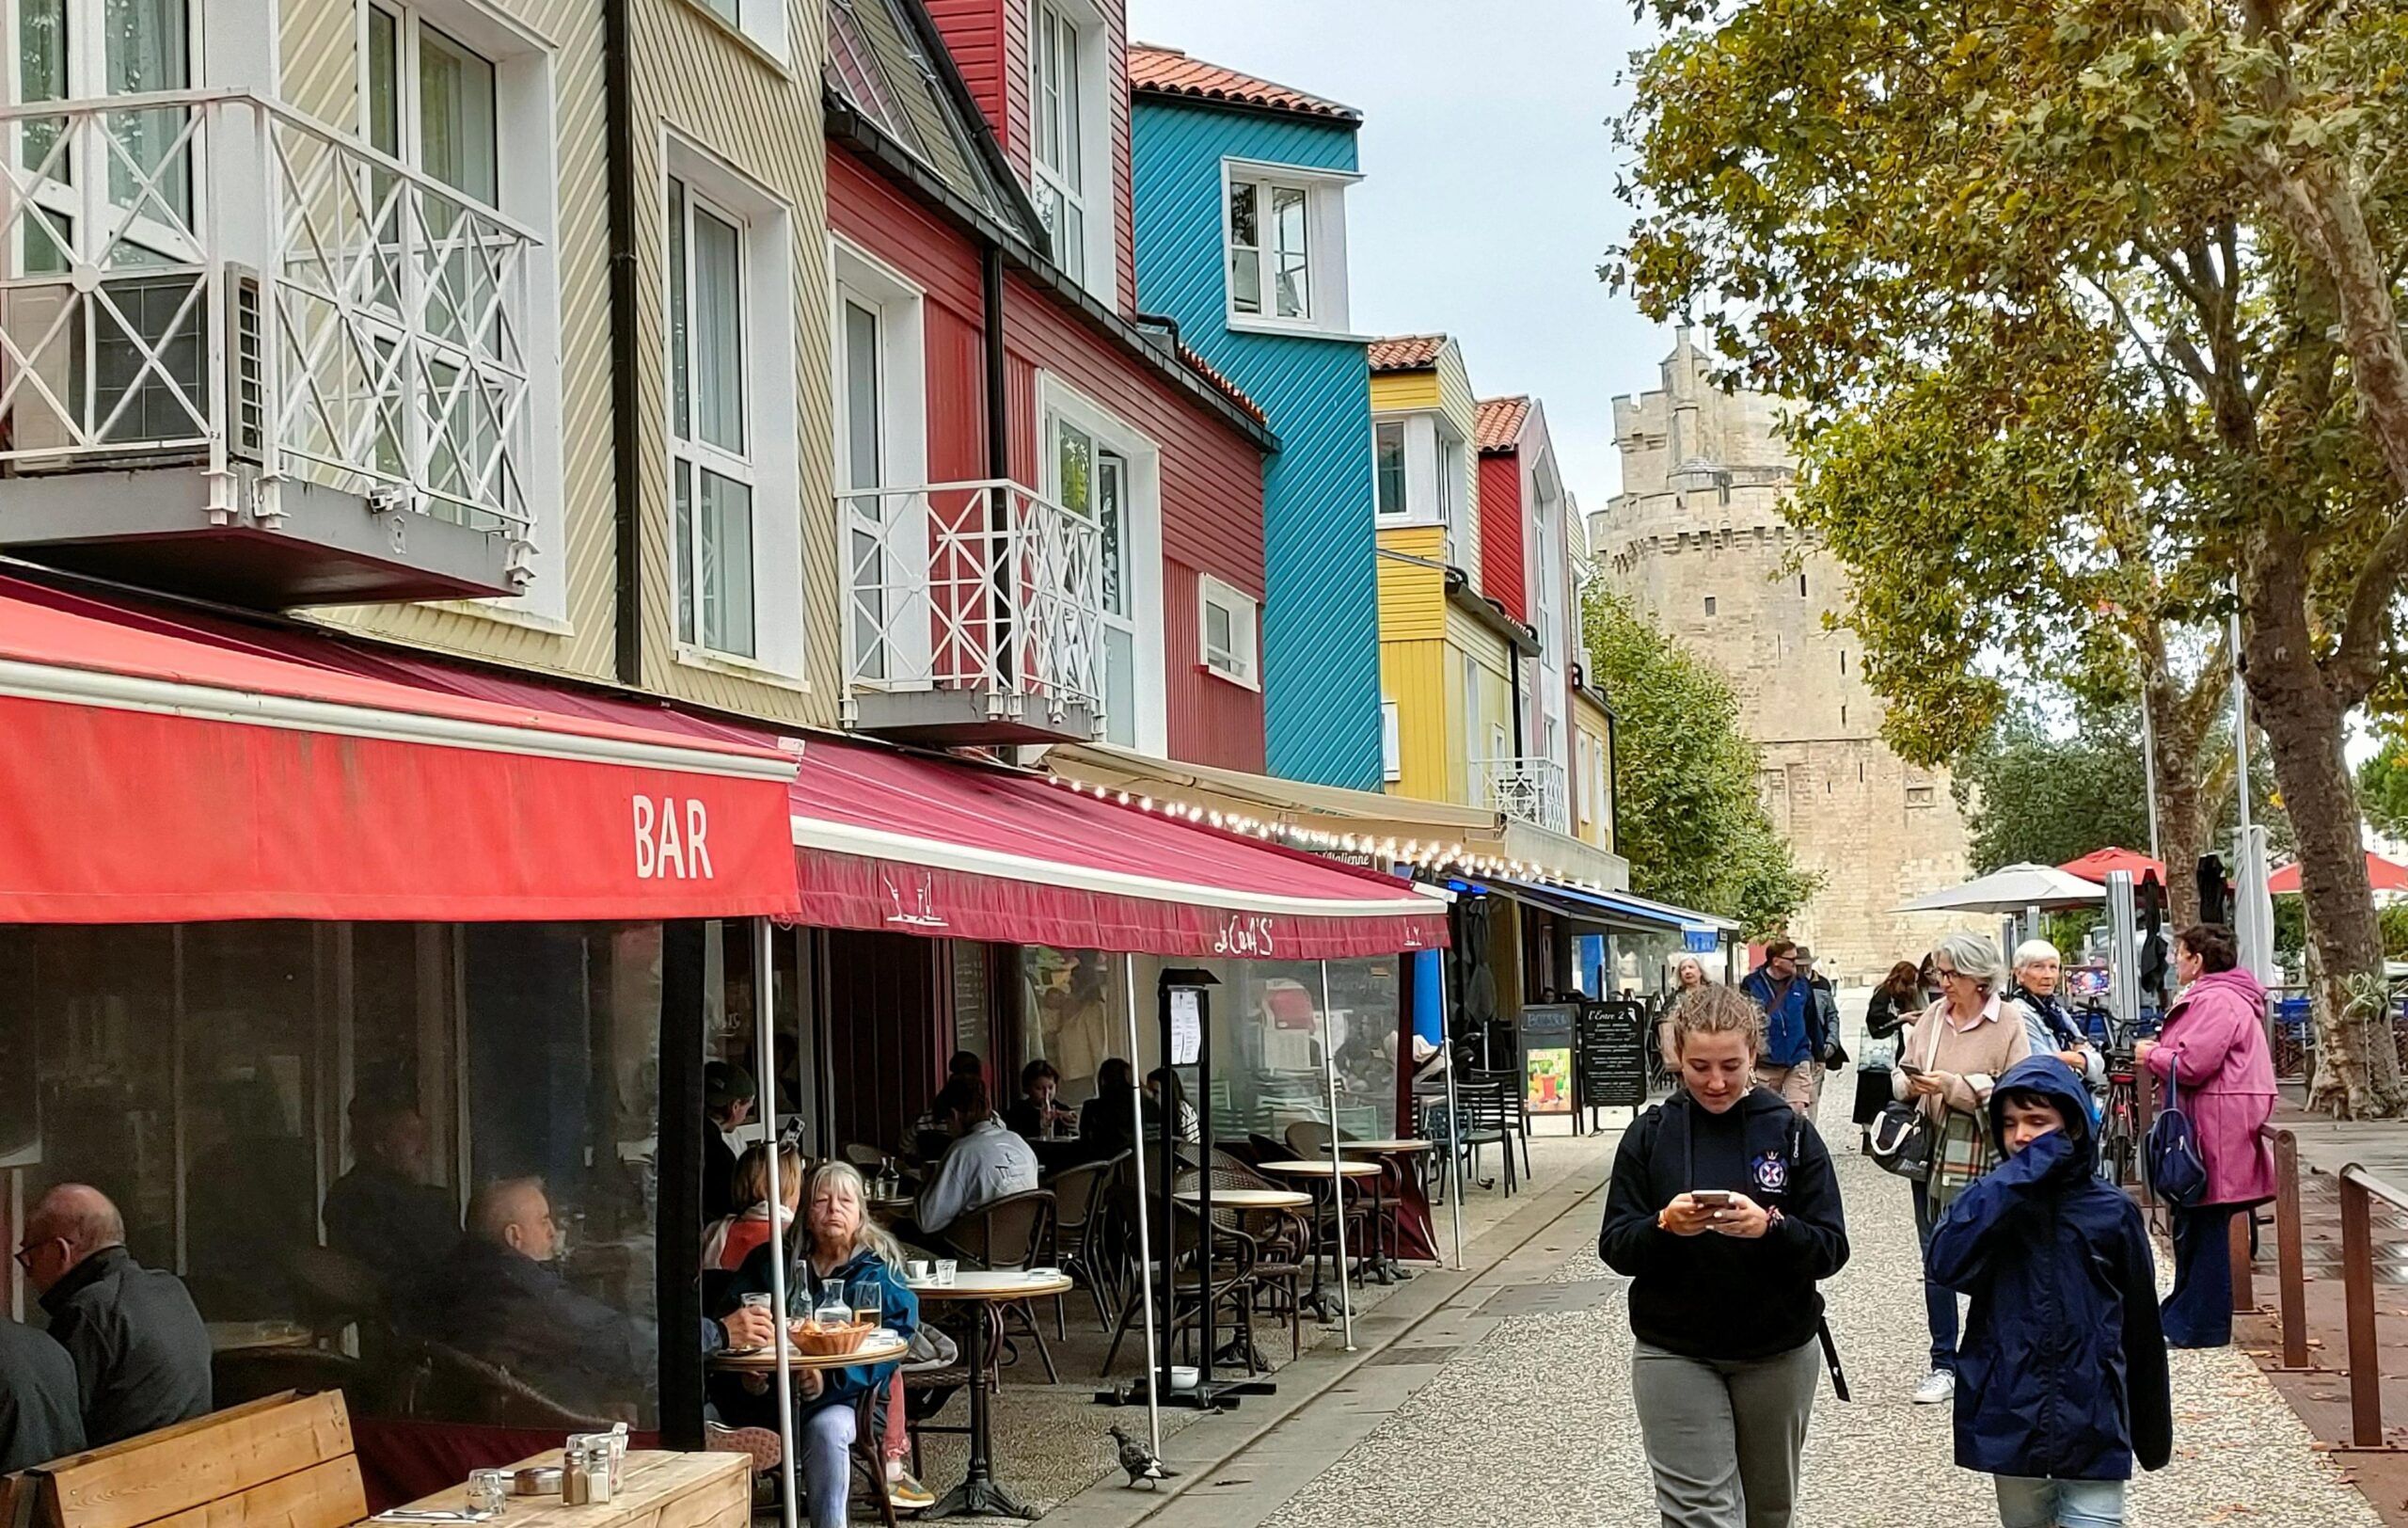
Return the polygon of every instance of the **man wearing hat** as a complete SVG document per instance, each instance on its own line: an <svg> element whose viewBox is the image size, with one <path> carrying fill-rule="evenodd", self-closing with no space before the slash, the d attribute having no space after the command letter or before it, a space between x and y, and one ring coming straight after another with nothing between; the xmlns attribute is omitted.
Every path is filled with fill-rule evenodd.
<svg viewBox="0 0 2408 1528"><path fill-rule="evenodd" d="M705 1063L705 1123L702 1156L704 1164L704 1218L706 1224L736 1213L733 1177L744 1142L735 1134L751 1117L757 1096L756 1081L745 1068L734 1062L716 1060Z"/></svg>

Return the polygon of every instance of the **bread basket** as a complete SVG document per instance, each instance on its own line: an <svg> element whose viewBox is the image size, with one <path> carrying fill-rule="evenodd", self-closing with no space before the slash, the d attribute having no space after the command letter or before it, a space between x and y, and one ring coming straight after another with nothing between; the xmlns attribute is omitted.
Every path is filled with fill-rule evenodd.
<svg viewBox="0 0 2408 1528"><path fill-rule="evenodd" d="M856 1321L844 1326L831 1327L819 1326L807 1319L794 1322L789 1330L790 1341L796 1353L812 1357L832 1357L851 1354L861 1348L877 1328L873 1323Z"/></svg>

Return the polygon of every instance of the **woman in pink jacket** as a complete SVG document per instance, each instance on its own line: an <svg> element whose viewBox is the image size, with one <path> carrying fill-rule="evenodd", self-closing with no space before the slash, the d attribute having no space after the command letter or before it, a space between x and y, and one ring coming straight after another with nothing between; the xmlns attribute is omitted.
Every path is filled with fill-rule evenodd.
<svg viewBox="0 0 2408 1528"><path fill-rule="evenodd" d="M2162 1310L2166 1341L2175 1347L2219 1347L2230 1343L2232 1295L2227 1227L2233 1215L2274 1197L2272 1150L2258 1133L2272 1114L2277 1092L2266 1031L2266 992L2253 974L2238 967L2234 932L2223 925L2197 925L2176 936L2177 971L2182 986L2155 1042L2140 1042L2135 1056L2161 1082L2175 1081L2180 1105L2192 1120L2206 1171L2206 1186L2194 1207L2172 1209L2177 1266L2174 1286Z"/></svg>

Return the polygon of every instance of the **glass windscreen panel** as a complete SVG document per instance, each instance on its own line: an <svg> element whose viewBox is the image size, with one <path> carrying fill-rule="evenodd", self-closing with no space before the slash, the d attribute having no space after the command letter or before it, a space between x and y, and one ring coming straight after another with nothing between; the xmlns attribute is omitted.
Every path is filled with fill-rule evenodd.
<svg viewBox="0 0 2408 1528"><path fill-rule="evenodd" d="M355 1411L451 1425L531 1425L557 1431L562 1417L656 1423L658 1350L654 1301L660 951L658 925L434 925L240 922L166 926L0 928L0 1202L34 1210L55 1185L89 1184L119 1207L134 1259L181 1279L206 1327L218 1407L292 1389L341 1385ZM26 1272L8 1265L0 1305L43 1319Z"/></svg>

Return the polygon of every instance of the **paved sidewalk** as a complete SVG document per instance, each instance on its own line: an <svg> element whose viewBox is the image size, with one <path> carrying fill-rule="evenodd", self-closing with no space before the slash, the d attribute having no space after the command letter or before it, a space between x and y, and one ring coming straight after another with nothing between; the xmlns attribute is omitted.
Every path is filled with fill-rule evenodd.
<svg viewBox="0 0 2408 1528"><path fill-rule="evenodd" d="M1645 1526L1657 1521L1626 1385L1630 1343L1621 1284L1594 1260L1600 1193L1565 1202L1515 1250L1402 1331L1373 1333L1393 1343L1317 1401L1189 1481L1180 1497L1148 1503L1142 1493L1108 1492L1133 1506L1106 1520L1104 1491L1090 1491L1048 1520L1069 1527L1145 1520L1161 1528L1351 1528L1365 1522L1440 1528L1495 1524ZM1849 1268L1830 1288L1834 1328L1858 1400L1844 1407L1823 1393L1806 1458L1800 1522L1882 1528L1995 1521L1988 1481L1952 1465L1947 1408L1914 1408L1907 1397L1925 1363L1917 1255L1906 1187L1845 1148L1839 1162L1856 1250ZM2177 1454L2172 1467L2134 1485L2131 1516L2135 1524L2260 1524L2274 1528L2367 1528L2379 1520L2243 1353L2176 1353ZM1189 1429L1177 1440L1192 1470L1228 1418Z"/></svg>

